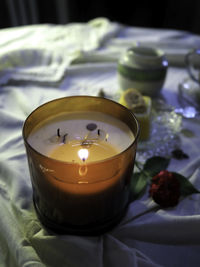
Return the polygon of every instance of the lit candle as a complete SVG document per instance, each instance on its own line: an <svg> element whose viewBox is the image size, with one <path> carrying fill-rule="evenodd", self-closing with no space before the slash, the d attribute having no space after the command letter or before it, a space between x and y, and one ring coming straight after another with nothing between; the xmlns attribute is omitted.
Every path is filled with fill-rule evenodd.
<svg viewBox="0 0 200 267"><path fill-rule="evenodd" d="M38 109L30 115L24 127L24 135L33 187L33 196L36 209L40 219L46 226L57 231L72 233L85 234L99 232L104 228L108 228L121 218L127 206L129 198L129 185L130 177L132 173L136 148L136 141L138 133L138 126L134 116L131 114L120 105L111 101L98 98L86 97L72 97L50 102ZM70 108L61 112L54 112L49 112L49 116L42 118L42 109L50 110L52 103L58 102L57 106L60 111L59 101L63 101L67 103L68 99L73 102L77 100L94 101L101 102L101 108L89 107L87 105L76 111L75 104ZM118 109L128 113L136 130L131 129L129 125L111 114L113 112L104 112L104 104L110 104L110 108L117 106ZM40 119L32 118L40 114Z"/></svg>
<svg viewBox="0 0 200 267"><path fill-rule="evenodd" d="M106 159L115 155L126 149L134 140L134 135L128 126L124 123L111 116L98 112L68 112L70 113L63 114L50 119L39 124L30 135L28 139L29 144L39 152L45 155L55 159L67 162L73 162L78 163L83 162L78 153L81 148L88 148L89 155L87 157L87 162L92 162ZM92 129L89 128L93 125Z"/></svg>

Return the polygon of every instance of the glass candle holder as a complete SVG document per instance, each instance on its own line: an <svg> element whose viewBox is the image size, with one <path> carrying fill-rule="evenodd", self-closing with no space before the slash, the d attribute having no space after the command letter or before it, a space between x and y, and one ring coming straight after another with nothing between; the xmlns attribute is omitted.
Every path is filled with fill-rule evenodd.
<svg viewBox="0 0 200 267"><path fill-rule="evenodd" d="M116 225L124 215L130 199L130 179L133 171L139 128L137 120L132 112L116 102L104 98L87 96L74 96L57 99L49 102L39 107L30 114L24 123L23 132L23 136L26 149L32 185L33 191L33 200L36 212L42 224L48 229L61 234L92 235L102 234Z"/></svg>

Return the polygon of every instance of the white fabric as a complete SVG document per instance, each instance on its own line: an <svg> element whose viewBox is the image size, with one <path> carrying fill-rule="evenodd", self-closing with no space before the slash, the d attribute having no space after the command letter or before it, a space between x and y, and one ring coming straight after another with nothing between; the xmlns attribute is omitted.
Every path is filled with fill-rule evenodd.
<svg viewBox="0 0 200 267"><path fill-rule="evenodd" d="M13 267L43 266L108 267L120 267L187 266L194 267L199 266L200 256L200 235L199 231L200 219L200 195L194 194L180 201L176 208L160 209L148 198L148 192L141 198L130 204L127 214L118 226L105 235L94 237L85 237L49 234L44 230L36 216L32 201L32 190L26 157L21 132L24 120L31 111L46 101L59 97L78 94L97 95L100 89L104 89L107 95L115 99L118 93L118 86L116 72L116 60L123 51L135 41L146 42L164 46L167 40L167 51L176 55L178 45L187 44L186 50L196 46L200 38L186 33L170 30L165 31L150 29L124 27L116 23L112 23L102 17L84 24L71 24L63 26L49 25L36 25L4 30L0 30L0 123L1 127L0 138L0 266ZM194 185L200 190L199 121L192 121L184 120L182 128L191 130L193 134L190 138L180 133L182 148L190 156L189 160L172 160L169 170L178 171L189 178ZM167 77L162 93L164 98L172 105L177 106L177 85L187 74L185 69L171 67L168 72ZM170 47L173 42L177 47Z"/></svg>

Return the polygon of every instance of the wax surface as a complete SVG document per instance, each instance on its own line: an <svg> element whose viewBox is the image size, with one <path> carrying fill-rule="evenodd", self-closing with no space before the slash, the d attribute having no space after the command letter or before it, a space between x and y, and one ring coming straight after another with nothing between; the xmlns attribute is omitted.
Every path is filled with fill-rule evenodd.
<svg viewBox="0 0 200 267"><path fill-rule="evenodd" d="M65 144L61 144L61 145L53 149L49 154L50 157L55 159L69 162L80 163L85 163L103 160L104 159L109 158L117 154L118 154L118 150L116 149L112 146L106 141L102 141L94 140L92 144L88 145L80 145L80 142L75 141L71 141ZM80 153L78 152L83 152L84 153Z"/></svg>
<svg viewBox="0 0 200 267"><path fill-rule="evenodd" d="M98 112L80 112L74 113L68 113L55 116L37 126L28 138L28 141L31 146L39 152L44 155L69 162L79 160L77 154L78 150L82 148L88 148L89 152L88 161L98 161L115 155L123 151L135 140L132 132L126 124L109 115ZM90 154L93 153L93 160ZM89 124L92 127L88 127ZM74 152L74 158L72 155Z"/></svg>

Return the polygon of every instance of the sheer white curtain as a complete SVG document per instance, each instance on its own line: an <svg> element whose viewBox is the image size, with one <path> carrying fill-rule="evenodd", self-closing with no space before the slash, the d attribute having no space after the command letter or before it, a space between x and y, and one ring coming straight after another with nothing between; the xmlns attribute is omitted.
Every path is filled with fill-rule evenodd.
<svg viewBox="0 0 200 267"><path fill-rule="evenodd" d="M11 24L11 26L15 26L32 24L36 24L40 23L39 14L39 10L40 6L39 5L39 1L35 0L6 0L6 3L8 8ZM68 15L68 0L54 0L55 2L55 8L56 6L55 12L57 19L57 23L63 24L69 22ZM47 8L48 10L48 5Z"/></svg>

